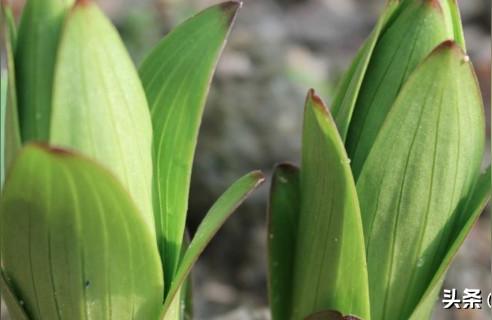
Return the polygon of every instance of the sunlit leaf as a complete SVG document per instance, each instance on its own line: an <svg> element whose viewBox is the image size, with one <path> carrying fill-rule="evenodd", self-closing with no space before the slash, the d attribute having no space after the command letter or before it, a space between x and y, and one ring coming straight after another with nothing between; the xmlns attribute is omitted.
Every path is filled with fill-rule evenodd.
<svg viewBox="0 0 492 320"><path fill-rule="evenodd" d="M289 164L282 164L276 167L272 180L269 205L268 240L269 294L270 306L273 320L278 320L289 319L291 314L293 305L292 296L294 269L295 250L297 237L297 231L300 209L299 168Z"/></svg>
<svg viewBox="0 0 492 320"><path fill-rule="evenodd" d="M438 2L421 0L416 1L412 0L402 4L381 34L375 47L359 93L351 121L346 142L347 151L352 162L353 177L357 181L364 163L370 151L386 117L402 86L418 64L438 45L443 41L453 37L447 31L442 9Z"/></svg>
<svg viewBox="0 0 492 320"><path fill-rule="evenodd" d="M470 193L465 206L462 212L457 213L458 217L446 248L444 257L439 261L437 261L437 268L432 279L429 283L422 297L412 315L411 320L417 320L429 318L434 306L447 270L450 266L451 262L454 257L485 207L491 196L491 169L490 165L486 171L482 173L475 186Z"/></svg>
<svg viewBox="0 0 492 320"><path fill-rule="evenodd" d="M24 9L19 30L15 57L18 95L19 115L21 126L22 141L35 140L47 141L49 137L50 119L52 100L54 69L61 27L69 7L73 4L74 0L28 0Z"/></svg>
<svg viewBox="0 0 492 320"><path fill-rule="evenodd" d="M296 246L291 319L301 319L317 311L330 309L338 310L344 314L352 314L365 319L370 319L367 272L362 224L355 186L350 167L350 163L334 122L325 106L317 96L311 91L308 96L305 110L302 146L302 158L300 176L300 187L301 201Z"/></svg>
<svg viewBox="0 0 492 320"><path fill-rule="evenodd" d="M30 145L24 148L14 165L7 181L0 205L1 233L1 254L4 271L11 288L23 302L28 315L34 319L84 319L88 317L95 319L156 319L159 313L163 295L162 269L155 240L128 194L113 176L93 162L62 150Z"/></svg>
<svg viewBox="0 0 492 320"><path fill-rule="evenodd" d="M382 319L408 318L423 294L447 251L447 244L453 235L464 208L466 200L477 177L484 149L484 125L483 106L475 76L468 58L454 42L448 41L438 47L412 75L402 89L378 136L361 173L357 186L363 220L367 249L372 319Z"/></svg>
<svg viewBox="0 0 492 320"><path fill-rule="evenodd" d="M169 292L166 297L161 318L165 319L166 314L171 303L178 294L189 274L193 265L212 238L227 219L248 196L252 192L265 181L262 173L258 171L254 171L242 177L226 190L210 209L198 228L180 263L176 275L172 280Z"/></svg>
<svg viewBox="0 0 492 320"><path fill-rule="evenodd" d="M151 122L145 95L136 70L116 30L92 1L79 1L69 14L63 29L56 67L50 139L51 144L76 150L95 159L115 174L130 193L151 230L155 232L152 204L152 160L151 156L152 138Z"/></svg>
<svg viewBox="0 0 492 320"><path fill-rule="evenodd" d="M154 206L158 239L162 258L166 265L165 272L166 277L172 278L176 272L185 225L192 165L202 113L212 76L230 27L240 3L235 1L223 3L205 10L180 25L163 39L144 61L140 69L140 74L147 96L152 116L154 135L153 157L154 163Z"/></svg>

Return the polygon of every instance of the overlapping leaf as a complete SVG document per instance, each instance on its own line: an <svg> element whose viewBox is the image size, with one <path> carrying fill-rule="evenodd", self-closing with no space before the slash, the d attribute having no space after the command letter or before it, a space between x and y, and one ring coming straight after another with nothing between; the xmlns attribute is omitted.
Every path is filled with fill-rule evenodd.
<svg viewBox="0 0 492 320"><path fill-rule="evenodd" d="M295 258L292 313L291 319L301 319L317 311L330 309L357 316L366 319L370 319L367 275L362 224L355 186L351 173L349 161L334 122L320 99L311 91L307 98L304 122L302 160L300 176L300 185L301 199Z"/></svg>
<svg viewBox="0 0 492 320"><path fill-rule="evenodd" d="M134 199L150 230L155 231L152 204L152 160L151 156L152 140L151 122L145 95L136 70L117 32L110 22L91 1L80 1L71 9L64 26L56 66L50 136L50 144L77 150L97 160L116 175Z"/></svg>
<svg viewBox="0 0 492 320"><path fill-rule="evenodd" d="M140 69L140 74L150 106L154 133L153 159L154 163L154 204L157 234L162 258L166 263L165 276L171 279L176 272L179 260L179 256L185 225L192 165L199 127L206 97L213 72L236 12L240 5L240 2L227 2L205 10L183 23L166 36L144 61Z"/></svg>
<svg viewBox="0 0 492 320"><path fill-rule="evenodd" d="M452 38L446 27L445 18L438 1L414 0L403 2L380 35L371 57L360 91L357 98L347 137L346 144L347 151L352 162L353 175L357 181L364 162L384 121L402 86L415 68L438 44L445 40Z"/></svg>
<svg viewBox="0 0 492 320"><path fill-rule="evenodd" d="M11 8L2 3L1 17L2 15L3 34L2 34L7 65L7 71L5 75L2 72L1 121L1 137L2 141L1 148L1 173L0 182L3 186L3 180L7 171L15 156L21 144L17 106L16 79L15 75L14 54L13 50L14 46L15 28L11 21L12 17L10 9Z"/></svg>
<svg viewBox="0 0 492 320"><path fill-rule="evenodd" d="M49 137L50 119L52 100L54 69L61 28L68 8L73 4L75 0L28 0L24 9L19 29L15 60L18 91L19 113L23 141L36 140L47 141Z"/></svg>
<svg viewBox="0 0 492 320"><path fill-rule="evenodd" d="M93 162L62 150L30 145L23 150L13 167L0 203L1 221L1 251L3 266L8 284L18 299L22 299L25 310L31 319L84 319L88 317L96 319L156 319L159 314L163 291L162 269L155 240L128 194L113 176Z"/></svg>
<svg viewBox="0 0 492 320"><path fill-rule="evenodd" d="M468 195L475 182L483 154L484 142L484 122L482 102L472 67L463 51L453 42L449 41L439 46L412 75L402 89L377 138L362 171L357 187L362 213L367 250L372 318L383 319L408 318L426 289L448 249L447 243L456 235L454 231L462 217Z"/></svg>
<svg viewBox="0 0 492 320"><path fill-rule="evenodd" d="M272 180L270 195L269 210L268 241L268 258L269 276L268 283L270 307L273 320L289 319L291 314L293 305L292 296L294 271L295 251L297 240L297 230L300 211L300 200L299 169L293 165L283 164L276 167Z"/></svg>
<svg viewBox="0 0 492 320"><path fill-rule="evenodd" d="M165 299L162 316L161 319L176 319L172 317L167 318L167 312L175 310L169 308L175 299L179 297L179 293L189 274L193 265L212 238L227 219L248 196L254 190L263 183L264 177L262 173L258 171L254 171L244 176L238 180L230 187L223 194L210 209L198 228L194 236L185 252L183 257L180 262L176 275L172 280L169 291Z"/></svg>

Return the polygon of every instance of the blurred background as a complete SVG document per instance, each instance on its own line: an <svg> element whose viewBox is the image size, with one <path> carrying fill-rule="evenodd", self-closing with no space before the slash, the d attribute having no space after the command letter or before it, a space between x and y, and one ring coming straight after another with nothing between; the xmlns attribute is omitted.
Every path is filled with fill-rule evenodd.
<svg viewBox="0 0 492 320"><path fill-rule="evenodd" d="M334 87L359 47L374 25L385 0L245 0L219 65L213 82L202 125L194 168L189 212L189 227L192 233L214 200L238 177L254 168L261 169L270 174L275 162L287 160L299 162L303 102L308 88L315 88L326 101L330 101ZM252 199L248 200L224 227L206 251L194 270L195 319L252 320L268 319L266 284L266 206L268 186L264 186ZM140 62L150 48L175 25L199 10L220 1L212 0L97 0L116 25L136 62ZM488 211L483 214L453 263L445 283L445 288L456 288L460 293L465 288L480 288L485 298L491 291L490 255L492 251L490 237L490 217ZM465 26L465 34L470 56L475 65L485 101L488 122L490 118L490 73L491 69L490 14L491 0L459 0ZM434 319L442 320L466 319L475 320L490 319L490 309L485 302L482 310L448 311L437 305ZM24 1L13 1L17 15L21 11ZM484 163L490 163L490 150L488 150Z"/></svg>

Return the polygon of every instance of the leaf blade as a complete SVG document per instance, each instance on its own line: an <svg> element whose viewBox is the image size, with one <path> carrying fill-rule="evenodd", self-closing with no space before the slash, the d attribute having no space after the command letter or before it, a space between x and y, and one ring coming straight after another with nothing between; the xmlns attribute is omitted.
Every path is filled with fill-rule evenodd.
<svg viewBox="0 0 492 320"><path fill-rule="evenodd" d="M270 308L273 320L289 319L291 314L292 302L293 278L295 253L295 249L297 240L297 228L300 210L300 200L299 169L293 165L287 164L279 164L274 171L271 188L268 213L269 217L268 236L268 281Z"/></svg>
<svg viewBox="0 0 492 320"><path fill-rule="evenodd" d="M76 150L96 160L109 169L117 176L136 202L140 213L145 219L150 230L155 231L152 203L152 127L145 95L136 70L115 28L92 1L79 1L68 15L64 27L57 59L54 84L53 105L51 117L50 144Z"/></svg>
<svg viewBox="0 0 492 320"><path fill-rule="evenodd" d="M293 309L291 319L301 319L317 311L330 309L338 310L344 314L350 314L366 319L370 319L370 313L364 239L362 231L362 224L356 190L349 163L342 141L327 108L311 90L307 98L304 121L302 156L300 179L301 191L301 212L299 217L294 274Z"/></svg>
<svg viewBox="0 0 492 320"><path fill-rule="evenodd" d="M363 217L371 295L374 319L391 319L395 317L409 317L417 301L423 293L423 285L432 275L444 249L443 245L449 236L456 219L455 212L460 212L464 201L478 174L484 147L484 124L482 103L473 69L460 48L451 40L440 45L411 76L403 88L386 120L364 166L357 186Z"/></svg>
<svg viewBox="0 0 492 320"><path fill-rule="evenodd" d="M25 309L31 318L47 317L53 319L62 316L73 319L84 318L89 315L102 319L139 317L147 319L157 318L163 297L162 269L155 240L126 191L113 176L94 162L60 149L54 149L37 145L27 145L20 154L13 167L0 203L1 235L1 253L4 271L12 288L25 303Z"/></svg>
<svg viewBox="0 0 492 320"><path fill-rule="evenodd" d="M179 256L185 225L188 198L192 164L202 112L212 75L240 3L233 0L207 9L183 23L165 37L143 62L140 69L140 75L145 89L151 112L154 131L154 204L157 234L162 258L166 263L166 277L172 278L178 266Z"/></svg>
<svg viewBox="0 0 492 320"><path fill-rule="evenodd" d="M226 220L249 195L264 182L264 175L259 171L253 171L236 181L233 185L229 187L210 209L198 228L180 263L176 276L172 280L170 289L165 299L163 310L160 318L164 319L169 307L177 295L188 275L193 265L210 240Z"/></svg>

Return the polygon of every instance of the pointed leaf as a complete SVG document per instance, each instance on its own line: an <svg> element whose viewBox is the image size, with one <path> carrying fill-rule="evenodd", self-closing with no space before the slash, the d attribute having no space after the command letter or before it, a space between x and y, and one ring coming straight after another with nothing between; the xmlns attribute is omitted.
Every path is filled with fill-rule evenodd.
<svg viewBox="0 0 492 320"><path fill-rule="evenodd" d="M162 269L155 240L127 193L113 176L93 162L62 150L30 145L23 149L10 174L0 204L1 252L4 271L13 289L24 302L29 316L35 319L45 318L50 319L79 319L88 317L100 319L157 319L163 297Z"/></svg>
<svg viewBox="0 0 492 320"><path fill-rule="evenodd" d="M151 155L152 131L149 111L144 92L136 70L116 30L92 1L78 1L69 14L64 27L57 59L50 138L50 144L76 150L95 159L115 174L130 193L151 230L155 232L152 204L152 160Z"/></svg>
<svg viewBox="0 0 492 320"><path fill-rule="evenodd" d="M363 218L369 274L372 319L383 319L408 318L426 289L427 284L433 276L447 248L446 244L453 233L453 229L479 171L484 145L484 121L482 101L474 73L468 58L458 46L450 40L441 45L417 68L403 88L386 120L363 168L357 187Z"/></svg>
<svg viewBox="0 0 492 320"><path fill-rule="evenodd" d="M3 272L0 272L0 282L1 298L5 303L8 309L10 317L15 320L29 320L24 310L22 304L21 299L17 298L9 286L7 281L4 276Z"/></svg>
<svg viewBox="0 0 492 320"><path fill-rule="evenodd" d="M273 320L280 320L289 319L292 311L292 292L293 286L295 250L297 238L297 231L300 208L299 169L293 165L287 164L281 164L275 168L271 186L269 208L268 252L269 280L268 284L270 305Z"/></svg>
<svg viewBox="0 0 492 320"><path fill-rule="evenodd" d="M172 278L176 271L185 225L191 173L194 152L196 145L199 126L208 89L216 64L240 3L232 1L205 10L180 25L164 38L145 60L140 69L140 73L150 106L154 132L154 204L157 232L162 259L166 262L166 277Z"/></svg>
<svg viewBox="0 0 492 320"><path fill-rule="evenodd" d="M432 311L443 281L452 260L456 254L475 223L485 207L491 196L491 169L490 165L486 171L482 173L469 197L467 204L463 211L463 213L457 222L454 229L449 242L446 248L446 252L426 290L413 313L411 319L416 320L428 318Z"/></svg>
<svg viewBox="0 0 492 320"><path fill-rule="evenodd" d="M24 9L19 30L15 55L19 110L22 137L23 141L36 140L47 141L49 136L50 120L53 86L54 68L60 33L61 28L68 8L73 4L74 0L28 0Z"/></svg>
<svg viewBox="0 0 492 320"><path fill-rule="evenodd" d="M364 163L378 133L403 84L418 64L438 45L443 41L452 38L452 34L448 34L442 9L437 1L413 0L402 4L398 11L387 25L385 31L381 34L373 53L359 93L353 114L346 142L347 151L352 162L353 175L357 181Z"/></svg>
<svg viewBox="0 0 492 320"><path fill-rule="evenodd" d="M377 42L386 23L392 16L399 4L399 1L388 1L384 11L377 23L375 29L371 34L369 38L360 50L351 66L342 80L336 92L332 108L332 113L343 141L345 141L361 86L369 64L372 55Z"/></svg>
<svg viewBox="0 0 492 320"><path fill-rule="evenodd" d="M242 177L231 186L225 192L215 203L210 209L198 228L186 252L181 260L176 276L172 280L169 292L166 297L163 310L162 317L164 319L168 308L182 287L192 267L209 242L226 220L247 197L258 187L264 182L264 177L262 173L258 171L254 171Z"/></svg>
<svg viewBox="0 0 492 320"><path fill-rule="evenodd" d="M356 190L349 163L342 141L327 109L320 99L311 90L307 99L304 119L302 161L300 174L301 206L298 229L294 274L293 307L291 319L301 319L317 311L329 309L338 310L344 314L352 314L365 319L370 319L367 274L362 224Z"/></svg>

